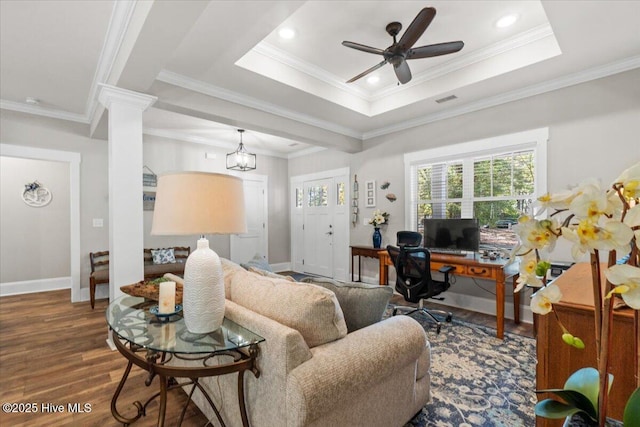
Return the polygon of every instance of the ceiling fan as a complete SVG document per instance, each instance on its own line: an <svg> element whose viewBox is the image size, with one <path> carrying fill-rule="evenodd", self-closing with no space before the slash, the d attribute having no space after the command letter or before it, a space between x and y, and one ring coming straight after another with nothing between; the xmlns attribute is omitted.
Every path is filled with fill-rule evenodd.
<svg viewBox="0 0 640 427"><path fill-rule="evenodd" d="M391 22L386 27L387 33L393 37L393 44L384 50L348 41L343 41L342 45L361 51L381 55L385 57L383 61L360 74L347 81L347 83L353 82L380 68L387 63L393 64L395 73L400 83L407 84L412 78L411 72L406 60L440 56L460 51L465 44L461 41L455 41L428 45L414 48L413 46L422 35L435 17L436 11L434 7L428 7L421 10L401 37L400 41L396 41L396 37L402 28L402 24L398 22Z"/></svg>

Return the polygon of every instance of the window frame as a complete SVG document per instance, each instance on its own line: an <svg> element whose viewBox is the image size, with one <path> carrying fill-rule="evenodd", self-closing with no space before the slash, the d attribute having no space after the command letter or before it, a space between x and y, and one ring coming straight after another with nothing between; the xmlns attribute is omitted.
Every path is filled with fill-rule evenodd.
<svg viewBox="0 0 640 427"><path fill-rule="evenodd" d="M405 182L405 229L416 231L418 221L417 216L417 167L421 165L455 161L463 161L463 183L473 179L473 164L474 158L499 154L512 151L532 150L534 154L535 172L534 197L539 197L547 192L547 159L548 127L525 131L450 145L413 152L405 153L404 158ZM473 201L482 197L475 198L473 194L473 186L463 185L463 194L461 210L461 218L473 218ZM472 195L466 194L467 190L471 191ZM510 201L513 197L504 197Z"/></svg>

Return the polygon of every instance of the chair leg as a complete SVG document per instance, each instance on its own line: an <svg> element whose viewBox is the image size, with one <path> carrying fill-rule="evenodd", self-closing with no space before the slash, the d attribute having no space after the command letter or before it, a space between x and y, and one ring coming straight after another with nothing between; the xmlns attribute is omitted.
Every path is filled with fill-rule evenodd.
<svg viewBox="0 0 640 427"><path fill-rule="evenodd" d="M90 300L91 308L94 309L95 303L95 297L96 285L95 280L96 279L92 278L90 280Z"/></svg>

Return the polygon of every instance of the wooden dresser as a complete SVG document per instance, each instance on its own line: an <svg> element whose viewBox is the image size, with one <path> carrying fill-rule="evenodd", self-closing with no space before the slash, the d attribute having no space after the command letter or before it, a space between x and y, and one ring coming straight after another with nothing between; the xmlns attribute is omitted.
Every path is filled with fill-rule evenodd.
<svg viewBox="0 0 640 427"><path fill-rule="evenodd" d="M569 269L554 281L563 292L563 299L554 306L560 320L571 333L584 341L586 348L580 351L563 343L561 338L562 332L552 313L545 316L535 315L534 319L537 329L537 356L538 360L536 380L537 389L562 388L569 375L582 367L597 367L595 350L593 294L591 288L591 268L589 263L579 263ZM634 323L633 310L626 308L621 310L616 310L614 315L613 344L610 361L610 372L615 376L610 394L608 416L621 421L626 401L635 389L634 360ZM536 426L562 426L562 420L549 420L538 417Z"/></svg>

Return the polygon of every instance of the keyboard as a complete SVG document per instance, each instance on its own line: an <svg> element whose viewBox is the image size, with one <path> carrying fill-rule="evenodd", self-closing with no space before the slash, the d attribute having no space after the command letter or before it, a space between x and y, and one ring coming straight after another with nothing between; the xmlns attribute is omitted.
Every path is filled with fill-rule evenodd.
<svg viewBox="0 0 640 427"><path fill-rule="evenodd" d="M458 256L466 256L466 252L459 250L455 249L439 248L428 248L428 250L432 253L447 255Z"/></svg>

